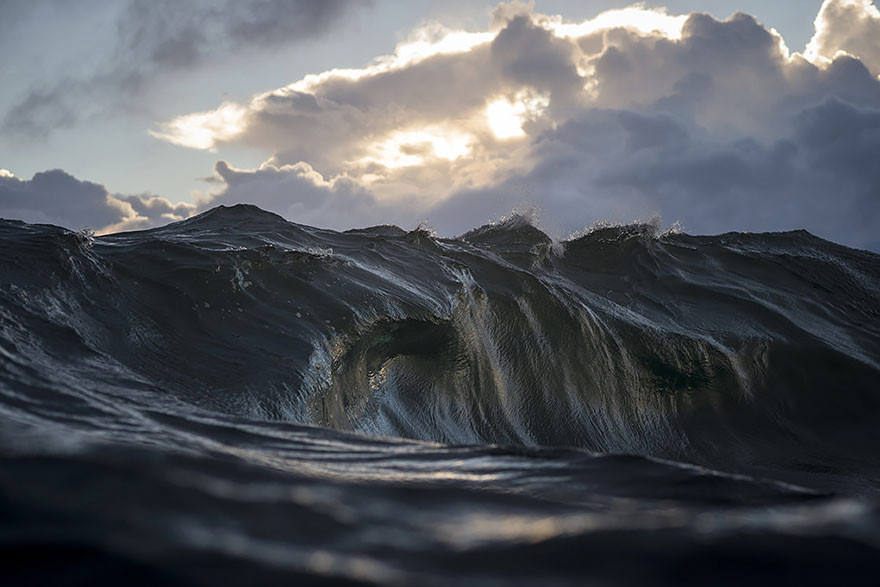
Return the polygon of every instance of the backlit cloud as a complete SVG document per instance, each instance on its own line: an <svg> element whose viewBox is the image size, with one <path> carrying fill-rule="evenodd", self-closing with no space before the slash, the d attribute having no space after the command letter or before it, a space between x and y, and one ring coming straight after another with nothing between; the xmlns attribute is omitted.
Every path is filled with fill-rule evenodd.
<svg viewBox="0 0 880 587"><path fill-rule="evenodd" d="M804 229L846 244L880 249L880 177L873 159L880 150L880 80L877 76L878 9L868 0L826 0L816 21L816 35L802 53L790 49L779 34L740 12L721 22L706 14L677 15L638 6L607 12L585 22L569 22L519 2L498 5L484 31L460 31L432 23L419 29L389 54L356 69L336 69L310 75L242 102L227 102L212 110L182 115L152 128L155 137L190 149L221 150L228 144L265 152L265 163L257 169L237 169L233 161L215 166L215 190L198 201L198 210L221 203L251 202L298 222L334 228L393 222L409 226L426 219L444 234L457 234L525 205L542 209L544 224L564 235L600 220L627 221L659 214L695 233ZM152 223L158 212L178 216L187 210L142 198L115 198Z"/></svg>
<svg viewBox="0 0 880 587"><path fill-rule="evenodd" d="M876 75L880 75L880 11L870 0L825 0L815 23L816 33L804 53L813 61L820 62L831 60L840 53L845 53L859 57L866 66Z"/></svg>

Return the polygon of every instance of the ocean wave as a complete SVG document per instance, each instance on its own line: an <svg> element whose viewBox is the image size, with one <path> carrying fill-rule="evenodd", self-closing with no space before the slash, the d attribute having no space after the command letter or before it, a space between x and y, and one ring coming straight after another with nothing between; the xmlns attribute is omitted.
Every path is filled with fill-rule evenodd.
<svg viewBox="0 0 880 587"><path fill-rule="evenodd" d="M732 577L754 581L748 563L772 551L779 576L822 582L843 565L861 572L876 567L876 492L880 483L880 393L880 256L827 242L806 232L693 236L647 223L599 226L562 242L549 237L526 215L515 215L452 239L386 225L341 233L298 225L251 206L235 205L156 229L97 237L50 226L0 220L0 503L10 519L4 545L36 540L35 552L94 562L106 579L126 569L186 582L252 576L271 583L299 579L378 584L580 581L701 583L713 573L694 574L690 561L714 561ZM618 559L625 545L639 561L624 573Z"/></svg>
<svg viewBox="0 0 880 587"><path fill-rule="evenodd" d="M95 238L55 228L5 224L4 312L10 322L3 339L8 349L22 344L15 334L26 332L31 353L15 355L34 372L50 371L87 381L90 375L71 372L70 353L105 363L175 399L228 414L439 442L569 446L674 459L737 472L759 472L796 479L817 469L858 476L879 463L873 454L880 400L876 392L880 374L880 274L877 255L834 245L803 232L695 237L674 232L660 233L654 223L596 227L553 252L553 240L519 214L451 239L386 227L339 233L296 225L250 206L215 209L192 219L153 230ZM49 352L61 334L71 342L60 357Z"/></svg>

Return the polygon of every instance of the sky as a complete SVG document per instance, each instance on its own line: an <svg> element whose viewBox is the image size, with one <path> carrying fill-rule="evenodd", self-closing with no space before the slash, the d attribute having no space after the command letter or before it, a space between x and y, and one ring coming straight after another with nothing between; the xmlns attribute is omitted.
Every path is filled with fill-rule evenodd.
<svg viewBox="0 0 880 587"><path fill-rule="evenodd" d="M425 220L442 235L456 235L515 211L537 210L542 227L560 238L600 222L626 222L657 217L692 234L801 229L850 246L880 250L880 11L871 0L672 0L634 4L599 0L537 0L533 2L346 0L1 0L0 15L0 217L108 232L147 228L188 217L219 204L252 203L297 222L334 229L393 223L409 229Z"/></svg>

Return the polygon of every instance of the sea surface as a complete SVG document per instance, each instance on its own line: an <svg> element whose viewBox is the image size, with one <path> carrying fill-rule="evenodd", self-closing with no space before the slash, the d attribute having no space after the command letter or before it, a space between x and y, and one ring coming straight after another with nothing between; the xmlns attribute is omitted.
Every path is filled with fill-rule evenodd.
<svg viewBox="0 0 880 587"><path fill-rule="evenodd" d="M554 242L525 217L515 215L452 239L388 225L339 233L298 225L251 206L221 207L161 228L99 237L47 225L0 220L0 583L7 585L218 585L878 585L880 577L880 256L827 242L804 231L695 237L642 224L596 227L575 238Z"/></svg>

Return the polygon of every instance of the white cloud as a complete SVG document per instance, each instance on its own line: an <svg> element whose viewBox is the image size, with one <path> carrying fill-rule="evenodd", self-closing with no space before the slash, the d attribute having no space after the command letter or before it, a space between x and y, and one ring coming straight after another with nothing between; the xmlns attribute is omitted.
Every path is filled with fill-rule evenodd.
<svg viewBox="0 0 880 587"><path fill-rule="evenodd" d="M407 118L446 114L460 123L462 117L486 106L486 92L520 91L509 86L524 74L538 80L543 72L530 70L536 59L545 59L544 65L561 66L574 71L568 52L576 50L571 46L586 37L621 27L646 34L679 35L686 16L669 16L663 11L635 7L608 11L582 23L568 23L557 17L531 14L525 5L502 5L494 12L495 30L480 32L455 31L436 24L428 24L417 30L390 55L379 57L361 69L337 69L307 76L282 88L256 95L246 104L226 103L214 110L184 115L162 124L152 134L173 143L200 149L210 149L221 143L239 140L282 151L285 145L267 129L259 130L262 123L286 122L292 129L305 130L312 121L317 129L345 127L327 139L351 140L351 131L368 132L396 127ZM305 137L299 134L285 138L298 148ZM364 120L367 114L385 115L386 119ZM512 21L518 23L515 31L510 31ZM546 71L544 82L548 76L558 72Z"/></svg>
<svg viewBox="0 0 880 587"><path fill-rule="evenodd" d="M841 53L857 56L876 75L880 75L880 11L871 0L825 0L815 21L815 35L809 43L805 52L806 57L817 64L825 64Z"/></svg>
<svg viewBox="0 0 880 587"><path fill-rule="evenodd" d="M657 33L669 39L681 39L682 29L688 17L684 15L669 15L664 8L647 9L637 5L620 9L616 9L603 12L595 18L579 23L572 23L564 22L560 16L546 18L546 23L559 37L582 38L616 28L625 28L646 35Z"/></svg>
<svg viewBox="0 0 880 587"><path fill-rule="evenodd" d="M248 114L248 109L236 103L227 102L209 113L198 113L179 117L164 124L161 130L153 130L147 131L154 137L185 147L204 150L213 149L218 142L227 142L241 135L245 128Z"/></svg>

